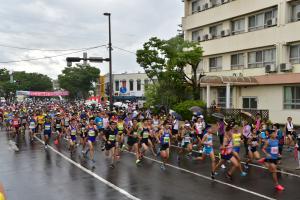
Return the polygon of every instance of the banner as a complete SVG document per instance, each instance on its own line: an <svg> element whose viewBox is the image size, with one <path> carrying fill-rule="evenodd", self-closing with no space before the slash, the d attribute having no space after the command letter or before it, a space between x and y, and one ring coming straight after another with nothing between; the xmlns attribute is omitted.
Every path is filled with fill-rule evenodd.
<svg viewBox="0 0 300 200"><path fill-rule="evenodd" d="M32 96L43 97L60 96L68 96L69 94L69 92L67 91L57 91L51 92L45 91L47 92L35 91L17 91L16 94L19 95Z"/></svg>

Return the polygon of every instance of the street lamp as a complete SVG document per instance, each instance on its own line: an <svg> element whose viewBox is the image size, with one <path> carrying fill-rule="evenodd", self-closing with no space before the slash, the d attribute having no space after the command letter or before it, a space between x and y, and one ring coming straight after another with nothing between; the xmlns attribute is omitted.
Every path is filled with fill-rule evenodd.
<svg viewBox="0 0 300 200"><path fill-rule="evenodd" d="M111 33L111 13L104 13L103 15L108 17L109 23L109 45L108 43L109 49L109 61L110 59L109 64L109 81L110 85L109 89L110 105L110 111L112 111L113 107L113 94L112 96L113 89L112 72L112 50Z"/></svg>

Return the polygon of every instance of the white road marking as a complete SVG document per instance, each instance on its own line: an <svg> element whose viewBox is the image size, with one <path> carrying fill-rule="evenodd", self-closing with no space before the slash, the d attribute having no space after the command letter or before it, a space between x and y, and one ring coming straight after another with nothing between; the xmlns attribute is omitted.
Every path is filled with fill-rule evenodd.
<svg viewBox="0 0 300 200"><path fill-rule="evenodd" d="M85 168L78 163L72 160L60 152L56 150L56 149L49 145L48 144L48 148L52 150L54 152L59 155L66 160L80 169L85 172L89 174L103 183L107 185L117 191L124 195L128 198L132 200L140 200L140 199L132 195L126 191L124 189L120 188L112 183L103 178L89 170ZM43 144L44 144L44 142L38 138L36 137L35 137L37 140Z"/></svg>
<svg viewBox="0 0 300 200"><path fill-rule="evenodd" d="M165 164L168 166L179 170L182 171L198 176L202 178L210 181L215 182L231 187L251 194L265 199L272 200L276 200L276 199L269 197L259 193L254 192L250 190L248 190L244 188L233 185L219 180L212 180L211 177L206 176L192 171L169 164ZM163 162L160 161L146 156L143 157L145 158L155 162L162 164ZM132 152L131 152L125 151L131 154L135 154Z"/></svg>
<svg viewBox="0 0 300 200"><path fill-rule="evenodd" d="M287 172L282 170L278 170L278 173L281 173L287 175L293 176L299 178L300 178L300 175ZM263 169L268 170L266 167L250 163L249 165L252 166ZM177 148L181 148L175 145L171 145L171 146ZM200 152L193 150L192 150L193 152L198 153ZM240 162L244 164L246 163L244 162Z"/></svg>

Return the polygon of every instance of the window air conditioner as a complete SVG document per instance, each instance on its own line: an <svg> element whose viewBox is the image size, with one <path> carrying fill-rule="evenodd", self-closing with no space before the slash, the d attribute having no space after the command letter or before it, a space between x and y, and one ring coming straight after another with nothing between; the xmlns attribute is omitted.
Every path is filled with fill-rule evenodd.
<svg viewBox="0 0 300 200"><path fill-rule="evenodd" d="M201 36L198 36L197 38L198 42L202 41L201 38Z"/></svg>
<svg viewBox="0 0 300 200"><path fill-rule="evenodd" d="M199 12L202 10L200 5L199 7L198 5L197 10Z"/></svg>
<svg viewBox="0 0 300 200"><path fill-rule="evenodd" d="M238 75L235 73L233 73L233 76L236 77Z"/></svg>
<svg viewBox="0 0 300 200"><path fill-rule="evenodd" d="M227 3L230 1L228 0L222 0L222 2L221 0L222 4Z"/></svg>
<svg viewBox="0 0 300 200"><path fill-rule="evenodd" d="M283 72L292 71L293 67L290 63L283 63L281 64L280 65L280 71Z"/></svg>
<svg viewBox="0 0 300 200"><path fill-rule="evenodd" d="M230 30L226 29L228 30L222 30L221 32L221 36L223 37L231 35L230 34Z"/></svg>
<svg viewBox="0 0 300 200"><path fill-rule="evenodd" d="M211 2L206 3L208 4L208 8L211 8L215 5Z"/></svg>
<svg viewBox="0 0 300 200"><path fill-rule="evenodd" d="M209 9L208 8L208 3L205 3L203 6L203 10Z"/></svg>
<svg viewBox="0 0 300 200"><path fill-rule="evenodd" d="M212 34L208 34L208 40L209 40L213 39L213 35Z"/></svg>
<svg viewBox="0 0 300 200"><path fill-rule="evenodd" d="M300 19L300 12L298 12L297 15L297 21L299 21Z"/></svg>
<svg viewBox="0 0 300 200"><path fill-rule="evenodd" d="M275 18L271 18L273 19L268 19L266 23L268 27L276 25L277 21L277 19Z"/></svg>
<svg viewBox="0 0 300 200"><path fill-rule="evenodd" d="M204 35L202 39L203 39L203 41L209 40L208 39L208 34Z"/></svg>
<svg viewBox="0 0 300 200"><path fill-rule="evenodd" d="M276 72L276 69L275 64L269 64L265 66L265 73L269 73Z"/></svg>

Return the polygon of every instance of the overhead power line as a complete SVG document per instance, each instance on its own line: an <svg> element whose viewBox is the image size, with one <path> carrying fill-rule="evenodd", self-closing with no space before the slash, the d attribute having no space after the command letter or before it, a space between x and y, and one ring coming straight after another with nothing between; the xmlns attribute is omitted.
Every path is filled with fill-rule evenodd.
<svg viewBox="0 0 300 200"><path fill-rule="evenodd" d="M90 50L95 49L106 46L107 45L99 45L101 46L89 47L91 48L82 49L80 50L67 53L55 55L53 56L47 56L36 58L24 59L20 60L4 61L0 61L0 64L15 63L22 62L26 62L40 60L49 59L53 58L58 57L69 55L82 52Z"/></svg>
<svg viewBox="0 0 300 200"><path fill-rule="evenodd" d="M47 51L45 52L50 51L76 51L90 48L91 47L81 48L65 49L45 49L33 48L29 48L25 47L15 46L5 44L1 44L0 42L0 47L10 48L23 50L38 51Z"/></svg>
<svg viewBox="0 0 300 200"><path fill-rule="evenodd" d="M115 46L112 47L114 48L128 53L135 54L136 56L136 52L135 52L128 50Z"/></svg>

